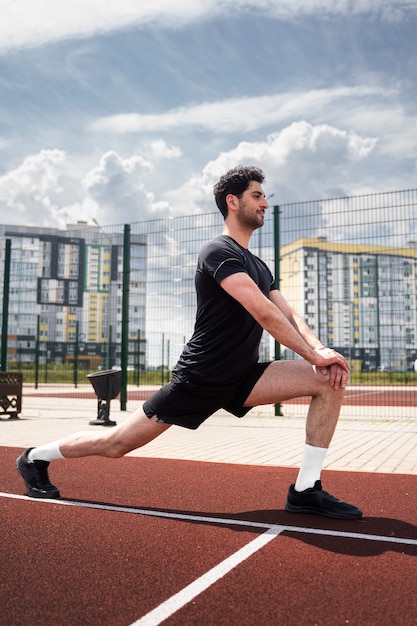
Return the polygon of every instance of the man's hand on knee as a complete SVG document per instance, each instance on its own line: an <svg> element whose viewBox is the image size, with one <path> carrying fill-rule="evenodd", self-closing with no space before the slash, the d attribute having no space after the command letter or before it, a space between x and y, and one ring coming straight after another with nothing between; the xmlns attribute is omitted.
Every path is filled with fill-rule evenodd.
<svg viewBox="0 0 417 626"><path fill-rule="evenodd" d="M345 358L339 353L329 348L321 348L316 351L320 362L316 363L316 369L323 375L329 377L329 383L335 390L340 388L345 389L347 385L349 376L349 365Z"/></svg>
<svg viewBox="0 0 417 626"><path fill-rule="evenodd" d="M343 368L336 364L334 364L328 367L329 383L334 389L345 389L348 383L349 373Z"/></svg>

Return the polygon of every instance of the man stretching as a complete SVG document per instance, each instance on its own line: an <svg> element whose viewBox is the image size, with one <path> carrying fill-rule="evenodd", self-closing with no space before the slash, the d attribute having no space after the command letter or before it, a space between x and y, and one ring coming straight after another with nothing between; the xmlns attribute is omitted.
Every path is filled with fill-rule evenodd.
<svg viewBox="0 0 417 626"><path fill-rule="evenodd" d="M293 513L311 513L339 519L356 519L362 516L361 510L332 496L322 489L320 477L324 459L336 426L349 374L349 366L342 355L324 346L277 289L273 277L265 263L251 253L248 248L252 233L263 225L268 204L262 186L265 174L258 168L240 166L225 173L214 187L215 201L224 218L224 233L206 244L200 252L196 272L197 310L194 330L173 371L173 378L117 427L100 432L79 432L55 442L26 450L16 461L17 468L25 482L28 496L40 498L59 498L59 490L49 482L48 469L50 461L62 458L76 458L94 455L117 458L150 442L172 425L195 429L218 409L225 409L238 417L243 417L253 406L273 404L304 396L311 396L306 423L306 440L301 464L295 484L289 487L285 509ZM260 340L264 329L276 340L303 357L299 360L258 363Z"/></svg>

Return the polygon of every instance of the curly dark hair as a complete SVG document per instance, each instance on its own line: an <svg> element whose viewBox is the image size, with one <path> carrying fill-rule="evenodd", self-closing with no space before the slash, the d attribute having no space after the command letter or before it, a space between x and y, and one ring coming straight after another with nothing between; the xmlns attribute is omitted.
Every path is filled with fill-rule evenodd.
<svg viewBox="0 0 417 626"><path fill-rule="evenodd" d="M232 194L240 198L247 189L252 181L263 183L265 176L262 170L254 166L244 166L240 165L230 170L223 175L214 187L214 195L217 206L225 219L228 214L228 209L226 201L226 195Z"/></svg>

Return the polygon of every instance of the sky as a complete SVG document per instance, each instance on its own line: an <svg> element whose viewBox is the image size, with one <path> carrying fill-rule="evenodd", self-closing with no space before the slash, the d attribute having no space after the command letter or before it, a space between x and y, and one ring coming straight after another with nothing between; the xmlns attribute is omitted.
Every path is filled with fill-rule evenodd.
<svg viewBox="0 0 417 626"><path fill-rule="evenodd" d="M124 0L70 0L0 0L0 223L60 228L80 220L104 226L216 211L211 188L223 172L239 164L257 165L266 172L265 191L278 204L417 188L417 0Z"/></svg>

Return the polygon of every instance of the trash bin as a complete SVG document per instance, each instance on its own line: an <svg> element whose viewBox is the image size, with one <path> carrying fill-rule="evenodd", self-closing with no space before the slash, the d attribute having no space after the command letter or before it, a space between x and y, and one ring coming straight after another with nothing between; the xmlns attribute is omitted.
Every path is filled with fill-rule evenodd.
<svg viewBox="0 0 417 626"><path fill-rule="evenodd" d="M116 422L109 419L110 411L110 402L119 395L121 384L121 369L117 370L107 370L87 375L88 378L94 389L98 399L98 410L97 419L89 422L90 425L116 426Z"/></svg>
<svg viewBox="0 0 417 626"><path fill-rule="evenodd" d="M22 396L23 374L20 372L0 372L0 415L9 415L9 419L17 419L22 408Z"/></svg>

